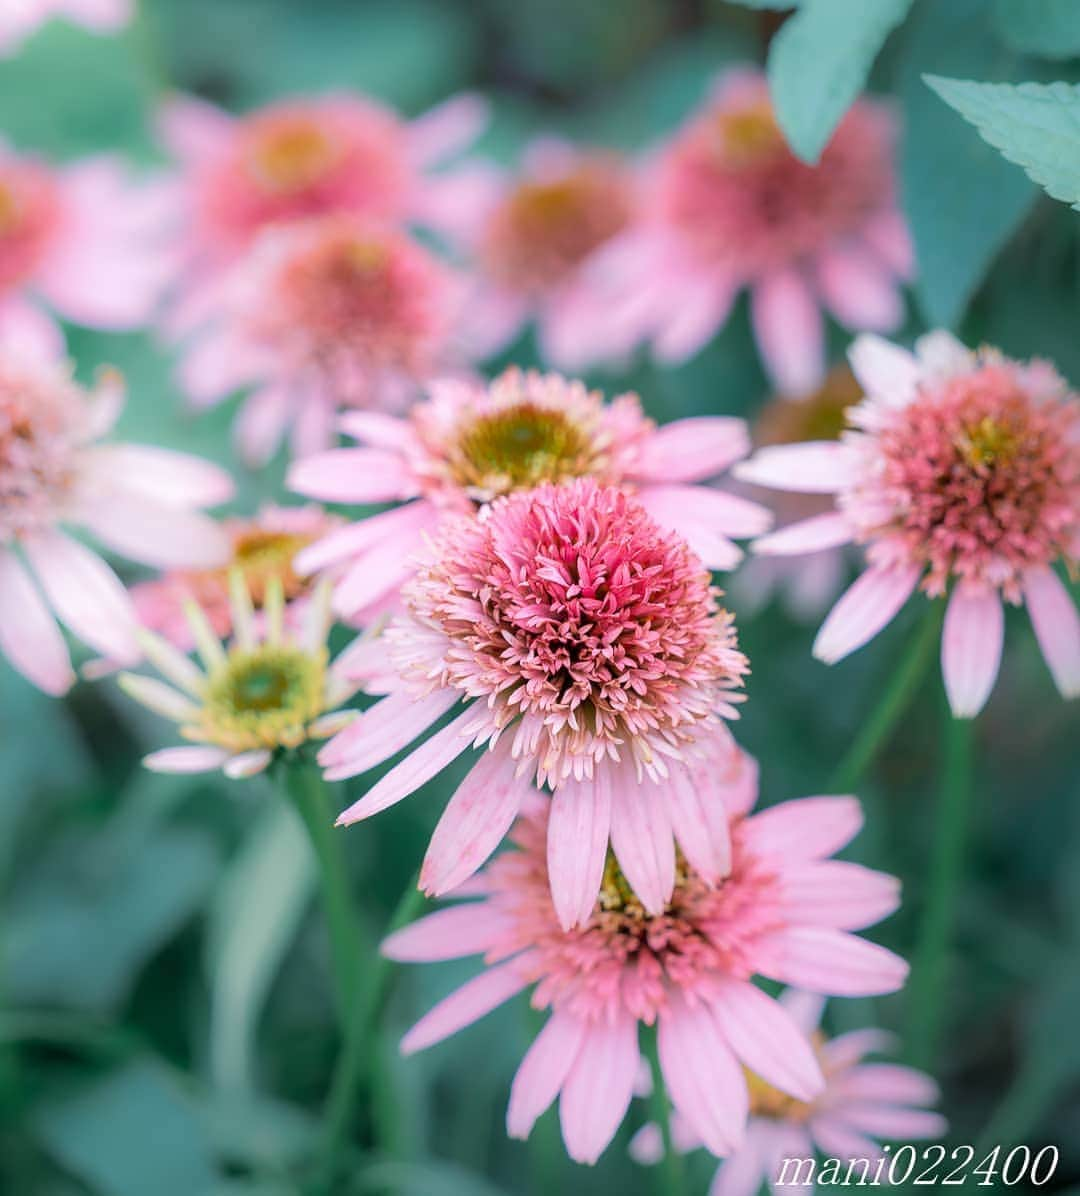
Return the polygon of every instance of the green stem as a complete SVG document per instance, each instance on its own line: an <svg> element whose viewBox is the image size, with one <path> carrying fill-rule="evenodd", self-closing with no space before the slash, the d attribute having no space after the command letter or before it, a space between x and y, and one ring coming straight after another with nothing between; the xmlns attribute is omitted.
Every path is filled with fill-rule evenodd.
<svg viewBox="0 0 1080 1196"><path fill-rule="evenodd" d="M674 1145L671 1128L671 1109L660 1065L656 1030L647 1033L647 1049L652 1075L652 1086L651 1101L653 1117L660 1129L663 1147L663 1166L657 1170L661 1177L656 1190L663 1196L684 1196L686 1190L684 1158Z"/></svg>
<svg viewBox="0 0 1080 1196"><path fill-rule="evenodd" d="M854 789L908 707L924 675L939 637L944 603L935 601L930 603L914 641L893 673L878 703L855 737L848 751L834 771L827 785L827 792L844 793Z"/></svg>
<svg viewBox="0 0 1080 1196"><path fill-rule="evenodd" d="M945 756L940 804L935 821L925 904L908 993L909 1023L908 1048L910 1059L915 1066L925 1068L932 1062L942 1026L942 1013L945 1007L947 959L964 867L964 855L972 785L972 722L948 717L945 732Z"/></svg>

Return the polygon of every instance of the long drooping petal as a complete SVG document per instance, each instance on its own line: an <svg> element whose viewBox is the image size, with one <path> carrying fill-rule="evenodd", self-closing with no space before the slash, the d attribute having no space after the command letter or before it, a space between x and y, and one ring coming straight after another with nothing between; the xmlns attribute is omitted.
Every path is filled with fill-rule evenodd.
<svg viewBox="0 0 1080 1196"><path fill-rule="evenodd" d="M996 590L960 582L949 600L944 621L941 654L942 674L952 713L958 718L973 718L982 710L992 690L999 671L1004 635L1004 614L1000 596Z"/></svg>
<svg viewBox="0 0 1080 1196"><path fill-rule="evenodd" d="M553 905L561 925L566 930L587 920L595 905L603 874L611 823L612 802L611 779L607 770L600 767L592 780L568 778L557 788L552 798L547 837L547 859Z"/></svg>

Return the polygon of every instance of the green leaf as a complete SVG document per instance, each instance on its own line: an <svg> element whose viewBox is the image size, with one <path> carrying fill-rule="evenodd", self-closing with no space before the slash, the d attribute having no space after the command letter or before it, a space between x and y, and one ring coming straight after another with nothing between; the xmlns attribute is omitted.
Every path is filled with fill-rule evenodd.
<svg viewBox="0 0 1080 1196"><path fill-rule="evenodd" d="M257 1172L281 1173L296 1165L309 1155L318 1139L321 1123L318 1118L295 1106L276 1100L215 1093L200 1101L197 1112L206 1134L218 1156L229 1163Z"/></svg>
<svg viewBox="0 0 1080 1196"><path fill-rule="evenodd" d="M398 1196L505 1196L505 1192L480 1176L441 1159L431 1163L403 1163L388 1161L366 1166L354 1179L354 1190L359 1193L377 1193L381 1196L390 1192Z"/></svg>
<svg viewBox="0 0 1080 1196"><path fill-rule="evenodd" d="M1008 160L1020 166L1054 198L1070 204L1080 211L1080 86L1058 81L1050 84L1024 83L1017 85L975 82L927 75L926 82L953 108L978 129L982 137Z"/></svg>
<svg viewBox="0 0 1080 1196"><path fill-rule="evenodd" d="M798 7L804 0L728 0L733 3L743 7L761 10L789 10Z"/></svg>
<svg viewBox="0 0 1080 1196"><path fill-rule="evenodd" d="M225 1089L250 1089L253 1085L256 1029L269 989L292 942L315 884L315 866L310 846L291 806L274 800L260 814L246 843L231 863L217 889L209 911L208 969L211 993L210 1029L210 1070L216 1084Z"/></svg>
<svg viewBox="0 0 1080 1196"><path fill-rule="evenodd" d="M779 122L794 153L808 163L816 163L842 116L863 88L872 65L887 36L905 17L913 0L805 0L798 13L785 22L772 40L767 67L771 94Z"/></svg>
<svg viewBox="0 0 1080 1196"><path fill-rule="evenodd" d="M104 1196L186 1196L213 1191L218 1175L207 1135L198 1120L194 1106L165 1069L147 1061L135 1062L80 1090L77 1094L43 1105L33 1116L32 1126L43 1147L60 1165L83 1181L94 1192Z"/></svg>
<svg viewBox="0 0 1080 1196"><path fill-rule="evenodd" d="M992 16L997 33L1012 47L1020 51L1054 59L1064 59L1080 54L1080 7L1075 0L995 0Z"/></svg>

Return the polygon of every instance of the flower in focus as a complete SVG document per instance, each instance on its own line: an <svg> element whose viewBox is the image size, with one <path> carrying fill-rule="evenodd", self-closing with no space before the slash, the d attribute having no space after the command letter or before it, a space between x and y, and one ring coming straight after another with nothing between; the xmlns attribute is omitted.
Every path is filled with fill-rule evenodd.
<svg viewBox="0 0 1080 1196"><path fill-rule="evenodd" d="M280 583L287 607L286 619L298 619L314 586L311 579L296 575L292 564L297 553L341 524L341 520L312 505L292 508L265 504L254 517L224 519L221 524L230 544L230 556L222 566L210 569L173 569L158 578L136 584L130 591L141 625L161 635L181 651L188 652L195 646L185 609L190 601L199 605L215 635L225 639L232 631L229 577L232 570L239 570L257 613L263 609L271 579Z"/></svg>
<svg viewBox="0 0 1080 1196"><path fill-rule="evenodd" d="M876 1175L879 1160L889 1160L877 1139L900 1141L937 1139L947 1131L944 1117L928 1108L939 1099L937 1084L923 1072L897 1064L864 1061L867 1055L889 1049L890 1036L874 1029L849 1032L827 1042L817 1029L823 1004L822 997L789 989L778 999L813 1045L826 1084L810 1101L799 1100L750 1071L747 1075L750 1097L748 1130L743 1145L720 1164L708 1196L756 1196L764 1182L778 1190L808 1190L805 1182L780 1183L784 1161L813 1158L816 1150L828 1158L840 1160L846 1173L849 1160L869 1160L869 1177ZM639 1162L654 1163L662 1157L663 1146L658 1125L648 1124L631 1141L631 1153ZM677 1149L688 1152L702 1145L702 1139L681 1116L673 1118L672 1135Z"/></svg>
<svg viewBox="0 0 1080 1196"><path fill-rule="evenodd" d="M819 619L839 592L846 577L845 549L839 547L797 557L759 554L751 556L731 578L729 587L733 602L741 614L749 614L766 606L775 596L793 617L803 622ZM752 427L752 438L756 448L809 441L838 440L846 427L846 409L861 400L862 391L847 365L834 366L819 389L802 398L773 397L761 411ZM784 525L828 512L834 506L829 495L773 492L768 501L778 523ZM751 497L760 497L761 491L754 490Z"/></svg>
<svg viewBox="0 0 1080 1196"><path fill-rule="evenodd" d="M274 455L289 424L294 454L301 455L326 449L335 439L335 417L342 408L400 410L414 396L420 384L450 364L450 337L458 293L453 278L428 251L402 233L345 216L329 216L265 231L235 275L229 298L216 324L197 340L183 369L189 393L201 406L222 402L240 383L252 388L236 424L239 449L247 464L262 465Z"/></svg>
<svg viewBox="0 0 1080 1196"><path fill-rule="evenodd" d="M804 553L853 541L865 545L868 568L833 608L815 640L814 655L831 664L864 644L890 622L917 587L933 598L949 594L942 644L942 669L951 707L957 717L974 717L986 702L998 673L1004 633L1003 601L1027 606L1042 652L1063 696L1080 695L1080 614L1053 566L1062 561L1071 573L1080 557L1080 399L1047 362L1017 362L989 349L969 351L946 332L935 332L918 340L914 354L875 337L860 337L850 351L852 366L868 397L846 413L852 428L841 440L765 448L739 468L739 477L774 488L834 495L836 510L786 527L756 542L755 552Z"/></svg>
<svg viewBox="0 0 1080 1196"><path fill-rule="evenodd" d="M120 686L136 701L178 724L181 736L191 745L157 751L144 758L144 765L154 771L188 773L221 769L232 778L249 777L267 768L277 751L297 749L306 742L336 733L355 716L355 711L338 709L357 689L328 658L327 639L331 624L328 587L322 582L304 612L302 627L294 630L286 625L283 585L276 575L266 583L261 624L255 620L251 595L238 569L230 574L232 640L223 647L199 605L189 601L186 609L202 670L161 636L141 628L137 635L146 656L169 683L134 673L120 674Z"/></svg>
<svg viewBox="0 0 1080 1196"><path fill-rule="evenodd" d="M467 516L448 523L432 547L432 559L403 591L407 612L384 632L390 656L404 682L319 753L329 780L363 773L408 745L464 699L467 708L392 769L337 820L344 825L374 815L413 792L472 745L487 748L449 802L431 841L419 878L427 893L444 894L468 878L497 846L528 796L546 783L554 790L550 853L555 906L566 927L588 917L600 885L609 838L622 869L651 912L661 911L676 881L675 837L703 875L717 881L728 871L727 820L718 794L740 770L740 757L722 720L733 716L747 662L736 646L733 620L720 606L708 572L683 541L659 527L633 497L580 479L499 498L479 519Z"/></svg>
<svg viewBox="0 0 1080 1196"><path fill-rule="evenodd" d="M0 648L14 666L42 690L62 694L74 680L68 651L53 614L82 640L109 659L130 663L138 658L135 611L121 582L100 557L60 529L65 526L85 527L106 547L140 563L161 566L210 567L223 560L228 548L219 526L199 509L227 500L232 494L232 481L223 470L196 458L167 450L137 445L95 443L111 430L123 403L123 385L116 373L103 373L92 392L73 382L67 365L0 352Z"/></svg>
<svg viewBox="0 0 1080 1196"><path fill-rule="evenodd" d="M897 283L911 273L911 247L895 201L892 157L894 136L892 116L873 102L857 100L840 123L816 167L800 162L787 146L772 109L764 75L742 69L722 77L706 105L659 152L652 164L641 220L605 250L603 264L612 305L609 318L625 327L624 336L650 341L658 360L677 363L695 354L725 321L738 291L749 287L754 334L772 382L784 393L799 394L815 389L825 375L822 305L850 330L889 331L900 323L904 310Z"/></svg>
<svg viewBox="0 0 1080 1196"><path fill-rule="evenodd" d="M530 318L536 320L542 358L561 369L575 369L612 355L604 340L611 323L606 302L589 283L589 264L597 250L630 224L635 206L634 187L629 170L611 153L583 152L550 137L533 142L527 149L521 174L515 178L491 177L487 197L477 196L475 224L467 238L478 289L465 307L465 335L476 356L486 357L508 346Z"/></svg>
<svg viewBox="0 0 1080 1196"><path fill-rule="evenodd" d="M510 368L486 387L445 381L431 386L429 399L414 406L405 420L352 412L342 418L340 427L366 447L338 449L294 463L287 479L291 488L310 497L342 503L405 502L401 506L339 531L302 553L297 563L302 572L347 565L335 594L335 607L343 616L364 619L368 608L379 609L415 569L415 556L445 512L470 512L501 496L547 483L563 483L583 476L634 491L639 503L659 522L680 534L710 569L732 569L743 555L730 538L757 535L772 524L768 509L713 487L687 484L715 477L750 450L745 422L731 417L692 417L658 428L644 416L637 395L625 394L606 404L600 393L555 374L543 375Z"/></svg>
<svg viewBox="0 0 1080 1196"><path fill-rule="evenodd" d="M81 25L97 34L117 31L130 21L133 10L132 0L5 0L0 13L0 56L10 55L17 50L25 39L50 18L59 17Z"/></svg>
<svg viewBox="0 0 1080 1196"><path fill-rule="evenodd" d="M58 168L0 145L0 342L51 359L64 351L62 333L46 310L50 308L66 320L90 327L116 330L137 328L148 320L165 284L170 266L168 251L162 247L160 223L168 201L162 184L155 182L132 183L123 164L110 157L96 157Z"/></svg>
<svg viewBox="0 0 1080 1196"><path fill-rule="evenodd" d="M672 892L659 908L650 910L612 854L605 856L600 890L581 926L567 930L553 908L549 819L559 807L540 800L528 808L512 833L517 849L504 852L486 867L476 887L483 899L437 911L388 937L382 952L397 961L425 961L484 955L485 970L436 1006L409 1031L401 1045L406 1053L425 1048L466 1026L528 986L533 986L532 1005L552 1014L526 1055L513 1082L507 1120L509 1134L522 1138L558 1095L563 1138L572 1159L591 1164L607 1146L628 1110L639 1068L638 1023L656 1024L662 1077L678 1115L718 1155L740 1149L751 1101L744 1066L793 1100L811 1102L823 1091L822 1071L806 1036L787 1010L752 983L757 975L839 996L894 992L904 981L907 966L896 955L851 933L888 916L898 905L898 885L891 876L826 858L852 838L861 824L859 805L852 797L819 797L787 802L747 817L757 793L754 785L726 795L731 821L731 869L719 884L707 883L682 854Z"/></svg>

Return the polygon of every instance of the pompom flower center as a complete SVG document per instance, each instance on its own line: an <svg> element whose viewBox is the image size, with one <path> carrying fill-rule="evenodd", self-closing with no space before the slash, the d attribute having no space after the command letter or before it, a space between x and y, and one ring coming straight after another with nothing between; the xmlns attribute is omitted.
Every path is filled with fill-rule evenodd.
<svg viewBox="0 0 1080 1196"><path fill-rule="evenodd" d="M258 185L275 194L293 194L310 188L329 174L340 158L341 146L325 127L309 116L300 113L283 116L254 128L251 132L246 158L251 177Z"/></svg>
<svg viewBox="0 0 1080 1196"><path fill-rule="evenodd" d="M45 171L26 163L0 164L0 291L20 285L36 268L59 221L60 215L60 201L55 185Z"/></svg>

